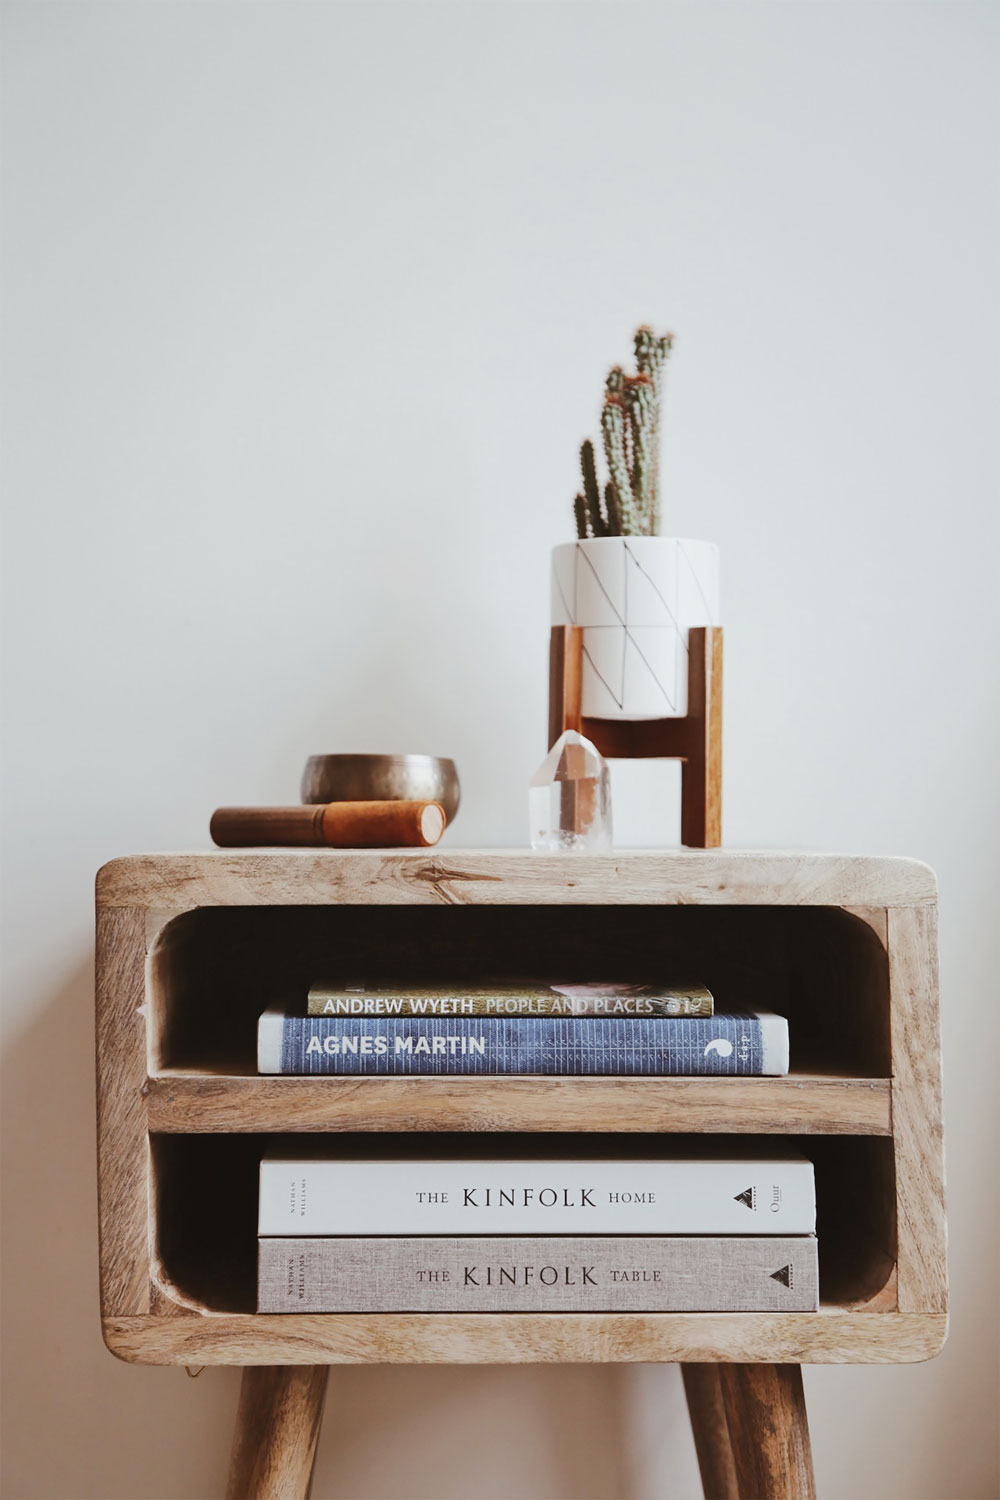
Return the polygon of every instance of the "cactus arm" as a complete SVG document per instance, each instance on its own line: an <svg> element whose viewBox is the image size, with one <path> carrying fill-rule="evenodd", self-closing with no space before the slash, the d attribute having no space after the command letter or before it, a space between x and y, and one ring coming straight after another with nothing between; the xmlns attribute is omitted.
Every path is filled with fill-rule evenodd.
<svg viewBox="0 0 1000 1500"><path fill-rule="evenodd" d="M658 337L644 324L635 333L636 376L627 376L619 365L612 368L607 377L601 420L603 445L610 475L604 491L604 509L598 482L594 446L589 439L582 444L580 455L583 490L573 501L578 538L658 534L660 521L659 480L660 418L664 383L663 370L673 346L673 334Z"/></svg>
<svg viewBox="0 0 1000 1500"><path fill-rule="evenodd" d="M661 446L661 414L665 381L664 367L672 349L674 335L667 333L657 341L658 361L655 378L656 396L653 457L654 461L651 508L651 534L658 534L660 527L660 509L659 470Z"/></svg>
<svg viewBox="0 0 1000 1500"><path fill-rule="evenodd" d="M620 366L613 366L606 379L606 396L611 397L621 396L625 388L626 379L624 372Z"/></svg>
<svg viewBox="0 0 1000 1500"><path fill-rule="evenodd" d="M625 447L625 415L620 396L610 395L606 399L602 412L601 421L605 452L612 485L616 494L621 526L620 535L638 535L639 525L634 505Z"/></svg>
<svg viewBox="0 0 1000 1500"><path fill-rule="evenodd" d="M605 488L605 501L608 518L608 535L619 536L623 534L621 514L614 485L609 481Z"/></svg>
<svg viewBox="0 0 1000 1500"><path fill-rule="evenodd" d="M607 400L618 401L622 399L626 390L628 378L621 367L616 365L608 373L605 384L605 396ZM628 475L630 490L631 486L632 461L629 446L629 433L627 425L623 432L623 445L625 468Z"/></svg>
<svg viewBox="0 0 1000 1500"><path fill-rule="evenodd" d="M635 337L635 350L636 364L639 374L648 376L653 383L655 394L659 397L662 393L662 370L673 346L673 335L668 333L659 338L655 338L648 326L644 325L637 330Z"/></svg>
<svg viewBox="0 0 1000 1500"><path fill-rule="evenodd" d="M650 534L658 534L660 522L659 466L660 462L660 420L664 383L664 367L673 345L673 335L669 333L657 338L648 326L644 325L637 330L635 337L635 352L637 368L641 374L648 375L654 387L654 407L652 431L652 470L650 492Z"/></svg>
<svg viewBox="0 0 1000 1500"><path fill-rule="evenodd" d="M655 398L654 389L650 376L640 375L629 381L627 392L628 409L632 456L632 487L640 528L643 533L650 534L652 515L652 484L654 468L654 438Z"/></svg>
<svg viewBox="0 0 1000 1500"><path fill-rule="evenodd" d="M594 449L591 441L587 439L581 447L581 466L584 490L584 494L591 532L594 537L602 537L608 534L606 522L602 513L600 492L597 479Z"/></svg>

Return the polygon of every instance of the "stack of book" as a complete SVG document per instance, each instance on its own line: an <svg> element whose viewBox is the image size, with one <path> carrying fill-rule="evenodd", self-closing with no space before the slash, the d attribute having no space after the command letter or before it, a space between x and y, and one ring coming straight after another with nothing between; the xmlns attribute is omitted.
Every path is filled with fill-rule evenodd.
<svg viewBox="0 0 1000 1500"><path fill-rule="evenodd" d="M818 1306L814 1168L803 1156L702 1151L697 1157L642 1153L634 1137L626 1159L592 1137L585 1157L492 1157L466 1140L454 1156L339 1154L328 1144L269 1152L260 1167L258 1308L260 1312L585 1311L797 1311ZM762 1075L788 1072L788 1022L764 1011L715 1014L713 996L705 987L646 984L582 984L390 989L315 984L304 1015L268 1010L258 1024L258 1067L262 1073L376 1075Z"/></svg>
<svg viewBox="0 0 1000 1500"><path fill-rule="evenodd" d="M430 1159L337 1153L327 1142L268 1152L260 1169L258 1310L262 1312L807 1311L819 1305L813 1166L802 1156L703 1152L699 1156L612 1155L596 1140L580 1158L452 1156Z"/></svg>
<svg viewBox="0 0 1000 1500"><path fill-rule="evenodd" d="M761 1010L715 1014L712 994L702 986L675 988L651 984L532 985L510 988L348 988L316 983L309 992L306 1015L271 1009L259 1019L258 1066L260 1073L381 1075L528 1074L573 1075L755 1075L787 1073L790 1052L786 1019Z"/></svg>

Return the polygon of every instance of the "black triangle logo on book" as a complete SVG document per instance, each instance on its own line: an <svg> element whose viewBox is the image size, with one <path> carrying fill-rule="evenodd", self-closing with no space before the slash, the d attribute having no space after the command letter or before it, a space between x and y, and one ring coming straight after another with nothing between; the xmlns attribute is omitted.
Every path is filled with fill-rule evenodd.
<svg viewBox="0 0 1000 1500"><path fill-rule="evenodd" d="M789 1263L775 1272L770 1274L770 1279L774 1279L789 1289L792 1283L792 1265Z"/></svg>
<svg viewBox="0 0 1000 1500"><path fill-rule="evenodd" d="M734 1197L734 1201L740 1202L746 1207L752 1210L755 1210L755 1187L750 1187Z"/></svg>

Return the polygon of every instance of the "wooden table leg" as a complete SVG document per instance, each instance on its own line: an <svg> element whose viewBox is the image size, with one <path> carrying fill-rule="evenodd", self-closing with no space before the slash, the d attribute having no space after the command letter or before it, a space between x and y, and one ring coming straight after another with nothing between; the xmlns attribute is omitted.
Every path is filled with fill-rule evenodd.
<svg viewBox="0 0 1000 1500"><path fill-rule="evenodd" d="M711 1363L692 1363L682 1365L682 1374L705 1500L740 1500L735 1467L720 1383L719 1365Z"/></svg>
<svg viewBox="0 0 1000 1500"><path fill-rule="evenodd" d="M815 1500L815 1488L800 1365L794 1364L722 1364L717 1367L736 1473L740 1500Z"/></svg>
<svg viewBox="0 0 1000 1500"><path fill-rule="evenodd" d="M226 1500L307 1500L329 1372L327 1366L278 1366L274 1367L247 1367L243 1373L233 1444Z"/></svg>

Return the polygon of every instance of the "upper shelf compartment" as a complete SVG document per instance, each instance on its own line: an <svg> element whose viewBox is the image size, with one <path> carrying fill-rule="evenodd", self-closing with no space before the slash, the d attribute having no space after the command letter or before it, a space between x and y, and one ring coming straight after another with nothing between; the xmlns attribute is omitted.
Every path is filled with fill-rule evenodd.
<svg viewBox="0 0 1000 1500"><path fill-rule="evenodd" d="M309 985L320 974L421 984L538 978L704 981L713 991L720 1011L732 1006L775 1010L789 1018L792 1072L847 1078L885 1078L890 1075L888 962L883 944L869 923L835 906L576 905L444 906L206 906L176 917L159 933L150 960L150 1058L152 1071L255 1073L256 1018L270 1004L302 1005Z"/></svg>

